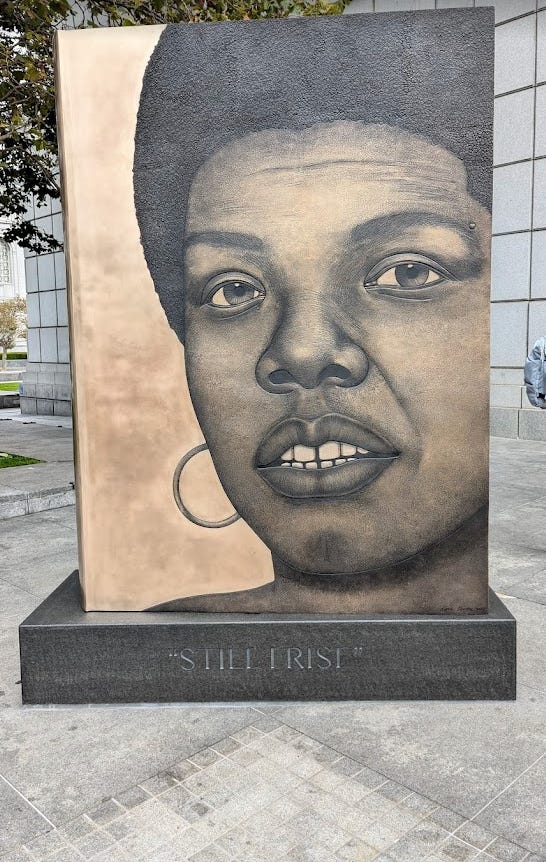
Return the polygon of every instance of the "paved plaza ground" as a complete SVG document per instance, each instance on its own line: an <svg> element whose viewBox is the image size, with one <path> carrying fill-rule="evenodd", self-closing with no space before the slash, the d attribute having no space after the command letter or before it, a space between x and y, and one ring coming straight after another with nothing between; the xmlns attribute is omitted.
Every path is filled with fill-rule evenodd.
<svg viewBox="0 0 546 862"><path fill-rule="evenodd" d="M62 417L44 418L37 422L35 418L21 416L19 409L9 410L0 410L0 451L38 459L39 463L22 467L4 468L0 470L0 520L75 503L73 454L71 420Z"/></svg>
<svg viewBox="0 0 546 862"><path fill-rule="evenodd" d="M546 444L498 439L492 441L491 581L518 621L519 657L518 700L510 703L269 703L108 707L22 708L16 626L77 564L74 506L0 520L0 859L113 862L148 860L155 862L270 862L422 862L487 862L540 862L546 853ZM70 445L69 431L58 428L53 452Z"/></svg>

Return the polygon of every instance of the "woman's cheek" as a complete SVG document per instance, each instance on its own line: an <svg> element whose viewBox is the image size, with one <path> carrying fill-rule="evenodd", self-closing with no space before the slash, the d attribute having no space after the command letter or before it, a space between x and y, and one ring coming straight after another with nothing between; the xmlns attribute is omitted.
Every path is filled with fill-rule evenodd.
<svg viewBox="0 0 546 862"><path fill-rule="evenodd" d="M186 349L189 361L198 361L204 373L216 370L226 377L241 380L241 387L255 380L255 370L260 357L267 348L275 331L275 316L270 308L258 306L245 312L222 316L216 314L210 309L203 309L203 314L189 317L186 333Z"/></svg>
<svg viewBox="0 0 546 862"><path fill-rule="evenodd" d="M253 340L229 319L215 321L213 325L207 322L192 321L186 331L186 371L191 395L198 420L207 423L220 416L227 423L230 417L240 416L242 412L247 412L258 387L255 373L256 365L260 355Z"/></svg>

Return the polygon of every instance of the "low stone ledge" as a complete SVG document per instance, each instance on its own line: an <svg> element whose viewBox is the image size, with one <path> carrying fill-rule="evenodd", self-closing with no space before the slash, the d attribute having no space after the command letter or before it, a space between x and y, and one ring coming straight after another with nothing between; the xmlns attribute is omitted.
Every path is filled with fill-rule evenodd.
<svg viewBox="0 0 546 862"><path fill-rule="evenodd" d="M18 392L4 392L0 390L0 409L15 408L20 406L20 397Z"/></svg>
<svg viewBox="0 0 546 862"><path fill-rule="evenodd" d="M25 370L21 369L22 370L8 370L6 371L0 370L0 382L21 382L24 380Z"/></svg>
<svg viewBox="0 0 546 862"><path fill-rule="evenodd" d="M523 439L539 441L546 441L546 410L542 410L538 408L527 408L519 411L519 437Z"/></svg>
<svg viewBox="0 0 546 862"><path fill-rule="evenodd" d="M75 504L75 489L72 482L70 485L55 489L35 491L28 494L28 513L30 514L51 509L64 507Z"/></svg>
<svg viewBox="0 0 546 862"><path fill-rule="evenodd" d="M528 406L520 409L512 407L491 407L491 417L490 428L491 436L525 440L532 440L546 442L546 410Z"/></svg>
<svg viewBox="0 0 546 862"><path fill-rule="evenodd" d="M75 491L74 482L67 485L55 488L35 490L30 492L4 491L0 490L0 520L26 515L63 507L75 504Z"/></svg>
<svg viewBox="0 0 546 862"><path fill-rule="evenodd" d="M490 413L490 432L492 436L516 439L518 438L518 408L492 407Z"/></svg>
<svg viewBox="0 0 546 862"><path fill-rule="evenodd" d="M4 490L0 496L0 519L5 519L27 514L28 512L28 494L21 492L6 492Z"/></svg>

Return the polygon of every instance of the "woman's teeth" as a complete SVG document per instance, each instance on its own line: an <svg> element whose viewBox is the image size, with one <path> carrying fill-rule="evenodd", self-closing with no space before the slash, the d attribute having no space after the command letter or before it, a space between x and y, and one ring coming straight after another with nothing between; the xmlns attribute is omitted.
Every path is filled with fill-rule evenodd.
<svg viewBox="0 0 546 862"><path fill-rule="evenodd" d="M280 466L302 469L323 469L344 464L370 453L366 449L338 441L328 441L318 447L309 447L299 444L289 449L280 456Z"/></svg>

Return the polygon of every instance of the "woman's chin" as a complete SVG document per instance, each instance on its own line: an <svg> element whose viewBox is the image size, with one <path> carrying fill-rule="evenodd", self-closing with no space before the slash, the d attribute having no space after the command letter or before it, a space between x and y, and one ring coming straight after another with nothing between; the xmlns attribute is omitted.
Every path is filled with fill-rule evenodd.
<svg viewBox="0 0 546 862"><path fill-rule="evenodd" d="M265 543L270 549L274 559L295 572L311 576L360 575L388 564L383 554L370 554L370 549L355 549L355 536L334 534L331 532L317 537L311 537L304 539L294 537L290 542L290 536L283 536L283 540L264 538Z"/></svg>
<svg viewBox="0 0 546 862"><path fill-rule="evenodd" d="M300 513L294 511L293 501L287 506L284 500L280 506L264 505L258 509L248 505L251 499L250 495L245 495L245 500L232 501L236 509L254 532L269 549L274 557L296 572L312 576L365 574L390 565L407 556L406 541L401 545L393 542L381 524L381 517L368 518L365 527L355 515L353 503L342 507L338 504L335 512L329 511L321 500L312 512Z"/></svg>

